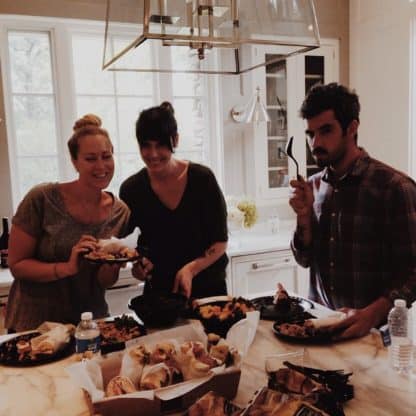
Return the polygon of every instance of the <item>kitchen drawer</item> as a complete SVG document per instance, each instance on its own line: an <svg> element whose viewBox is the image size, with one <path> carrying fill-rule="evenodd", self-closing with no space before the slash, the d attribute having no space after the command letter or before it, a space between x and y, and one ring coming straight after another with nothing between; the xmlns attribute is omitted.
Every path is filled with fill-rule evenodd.
<svg viewBox="0 0 416 416"><path fill-rule="evenodd" d="M293 256L290 250L283 250L279 251L274 251L260 254L234 257L231 260L232 295L237 296L242 296L251 298L274 292L279 282L283 284L288 291L297 293L297 265Z"/></svg>

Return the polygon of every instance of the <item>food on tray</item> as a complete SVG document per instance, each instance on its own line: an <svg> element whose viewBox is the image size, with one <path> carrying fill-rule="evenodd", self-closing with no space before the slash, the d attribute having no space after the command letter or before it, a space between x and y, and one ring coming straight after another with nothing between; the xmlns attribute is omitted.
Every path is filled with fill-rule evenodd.
<svg viewBox="0 0 416 416"><path fill-rule="evenodd" d="M260 313L261 319L279 321L279 323L298 321L314 317L308 311L314 308L313 303L306 299L293 296L290 296L282 284L278 283L276 292L274 296L265 296L252 299L251 301L254 306Z"/></svg>
<svg viewBox="0 0 416 416"><path fill-rule="evenodd" d="M151 353L148 348L144 345L138 345L131 348L130 347L129 354L131 358L138 364L144 365L150 361L150 357Z"/></svg>
<svg viewBox="0 0 416 416"><path fill-rule="evenodd" d="M314 390L319 389L323 387L321 384L314 381L305 375L291 369L287 368L282 368L274 373L274 387L280 391L292 393L305 394L309 394Z"/></svg>
<svg viewBox="0 0 416 416"><path fill-rule="evenodd" d="M269 390L263 390L262 392L250 406L244 414L247 416L294 416L298 415L319 416L329 416L329 415L311 404L297 397L288 397L276 392Z"/></svg>
<svg viewBox="0 0 416 416"><path fill-rule="evenodd" d="M126 376L133 382L135 386L139 386L145 364L146 365L150 363L150 357L151 351L144 345L138 345L131 347L128 351L128 357L123 359L122 368L119 374Z"/></svg>
<svg viewBox="0 0 416 416"><path fill-rule="evenodd" d="M152 390L157 389L171 385L173 377L175 370L173 367L168 367L165 363L160 363L153 366L149 366L143 370L143 372L140 383L140 390Z"/></svg>
<svg viewBox="0 0 416 416"><path fill-rule="evenodd" d="M72 338L74 327L73 325L67 325L52 323L46 327L43 323L36 331L30 333L19 335L1 344L0 345L0 362L7 365L27 366L50 362L68 355L72 352L70 342Z"/></svg>
<svg viewBox="0 0 416 416"><path fill-rule="evenodd" d="M283 363L287 368L281 368L276 371L269 372L268 388L274 390L290 399L298 399L297 406L289 407L289 409L295 408L299 412L302 410L305 414L318 415L326 415L339 416L344 415L342 408L342 403L347 401L354 397L353 386L347 383L352 373L346 373L342 370L323 370L294 364L285 360ZM304 414L302 413L292 413L295 414Z"/></svg>
<svg viewBox="0 0 416 416"><path fill-rule="evenodd" d="M253 311L255 309L250 305L248 301L241 298L234 299L222 306L218 305L203 305L199 307L199 313L203 319L209 319L215 317L222 321L229 319L240 313L244 314L249 311Z"/></svg>
<svg viewBox="0 0 416 416"><path fill-rule="evenodd" d="M225 340L221 339L216 346L211 346L209 351L201 341L187 341L180 344L175 340L171 340L161 341L152 346L142 344L133 346L127 349L123 357L120 371L120 375L128 378L137 390L142 390L157 389L177 383L184 380L188 380L205 376L210 373L211 369L223 365L230 365L237 364L240 359L238 351L227 344Z"/></svg>
<svg viewBox="0 0 416 416"><path fill-rule="evenodd" d="M211 346L210 350L209 351L210 355L216 359L223 365L226 361L230 353L230 350L228 345L224 343L219 343L216 345Z"/></svg>
<svg viewBox="0 0 416 416"><path fill-rule="evenodd" d="M22 340L17 341L16 344L17 351L19 355L27 353L31 351L31 345L29 341L21 339Z"/></svg>
<svg viewBox="0 0 416 416"><path fill-rule="evenodd" d="M302 339L314 338L318 339L326 339L330 340L332 333L331 326L337 323L342 319L344 319L345 315L340 313L329 317L316 319L307 319L303 321L291 323L282 323L278 325L275 324L274 328L277 329L279 335L295 338Z"/></svg>
<svg viewBox="0 0 416 416"><path fill-rule="evenodd" d="M175 346L170 342L165 342L161 343L157 343L153 351L150 355L150 363L154 363L154 364L163 362L173 357L176 353Z"/></svg>
<svg viewBox="0 0 416 416"><path fill-rule="evenodd" d="M145 328L136 321L133 317L123 314L122 316L109 320L98 320L97 324L101 334L101 346L104 347L113 344L118 343L122 343L146 334Z"/></svg>
<svg viewBox="0 0 416 416"><path fill-rule="evenodd" d="M317 328L313 325L312 320L306 320L301 323L285 323L281 324L277 327L281 334L291 337L300 338L307 338L315 336L317 333Z"/></svg>
<svg viewBox="0 0 416 416"><path fill-rule="evenodd" d="M219 365L218 361L208 353L204 345L200 342L189 341L182 344L178 353L177 360L182 371L184 380L202 377L208 374L211 369Z"/></svg>
<svg viewBox="0 0 416 416"><path fill-rule="evenodd" d="M230 416L237 413L239 409L238 409L225 398L219 395L212 391L210 391L203 396L195 403L189 408L188 412L188 416Z"/></svg>
<svg viewBox="0 0 416 416"><path fill-rule="evenodd" d="M208 341L208 345L216 345L219 341L221 338L218 334L212 333L208 333L207 336Z"/></svg>
<svg viewBox="0 0 416 416"><path fill-rule="evenodd" d="M116 376L110 380L107 386L106 391L106 396L109 397L115 396L132 393L137 390L132 382L128 377L120 376Z"/></svg>
<svg viewBox="0 0 416 416"><path fill-rule="evenodd" d="M135 259L138 257L138 253L136 250L125 245L120 241L116 239L112 239L108 240L98 240L98 247L96 250L92 251L85 255L86 259L94 261L110 261L127 261Z"/></svg>
<svg viewBox="0 0 416 416"><path fill-rule="evenodd" d="M280 282L277 285L277 291L274 297L274 303L276 308L282 311L286 311L290 310L290 307L291 299L288 293Z"/></svg>
<svg viewBox="0 0 416 416"><path fill-rule="evenodd" d="M231 326L242 319L246 318L246 313L255 310L255 309L251 302L241 297L236 298L232 298L228 301L216 301L209 303L200 305L195 301L193 307L195 317L200 319L207 333L213 333L225 338L226 335Z"/></svg>
<svg viewBox="0 0 416 416"><path fill-rule="evenodd" d="M25 361L36 360L37 356L51 356L55 354L69 343L72 332L72 326L68 326L60 324L56 324L53 328L43 333L37 332L19 336L10 340L3 344L2 353L0 353L0 358L6 359L8 355L20 361Z"/></svg>
<svg viewBox="0 0 416 416"><path fill-rule="evenodd" d="M71 335L74 328L71 326L67 326L62 324L58 324L48 331L30 340L31 348L31 355L46 354L53 354L64 347L69 341Z"/></svg>

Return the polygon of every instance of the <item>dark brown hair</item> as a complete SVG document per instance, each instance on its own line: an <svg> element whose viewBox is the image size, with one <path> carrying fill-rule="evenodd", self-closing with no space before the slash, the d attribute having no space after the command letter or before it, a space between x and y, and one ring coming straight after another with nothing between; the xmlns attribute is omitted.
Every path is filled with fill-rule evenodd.
<svg viewBox="0 0 416 416"><path fill-rule="evenodd" d="M168 147L170 151L174 151L173 147L174 141L178 133L176 120L174 116L174 111L173 107L169 102L165 101L159 106L152 107L142 111L140 114L136 123L136 137L140 148L146 141L154 140L158 142L162 145Z"/></svg>
<svg viewBox="0 0 416 416"><path fill-rule="evenodd" d="M72 159L77 160L79 149L80 140L85 136L90 135L103 135L111 142L108 132L100 126L102 123L100 118L93 114L87 114L82 117L76 121L73 127L73 134L67 142L69 151ZM111 144L112 152L114 147Z"/></svg>
<svg viewBox="0 0 416 416"><path fill-rule="evenodd" d="M327 110L333 110L336 119L340 124L344 135L346 132L348 127L353 120L357 120L359 123L360 104L358 95L353 91L342 85L335 83L330 83L325 85L318 84L311 88L304 101L300 110L300 114L303 119L310 119Z"/></svg>

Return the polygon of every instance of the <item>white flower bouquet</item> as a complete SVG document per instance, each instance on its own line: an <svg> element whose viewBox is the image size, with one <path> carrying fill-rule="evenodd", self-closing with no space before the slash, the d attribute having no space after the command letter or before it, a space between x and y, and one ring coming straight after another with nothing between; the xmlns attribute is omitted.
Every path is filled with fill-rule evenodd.
<svg viewBox="0 0 416 416"><path fill-rule="evenodd" d="M246 228L250 228L257 222L258 216L257 208L254 201L244 198L239 200L234 197L230 197L227 202L228 202L228 218L229 224L234 226Z"/></svg>

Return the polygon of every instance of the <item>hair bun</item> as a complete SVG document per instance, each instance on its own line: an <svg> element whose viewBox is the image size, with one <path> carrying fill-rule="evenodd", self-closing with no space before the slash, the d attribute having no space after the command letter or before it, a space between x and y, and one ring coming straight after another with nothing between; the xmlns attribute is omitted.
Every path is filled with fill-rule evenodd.
<svg viewBox="0 0 416 416"><path fill-rule="evenodd" d="M167 101L165 101L160 104L160 108L169 111L173 116L174 114L174 109L171 103Z"/></svg>
<svg viewBox="0 0 416 416"><path fill-rule="evenodd" d="M97 116L93 114L86 114L81 118L76 121L73 127L73 130L76 131L88 126L93 126L100 127L102 123L100 117Z"/></svg>

